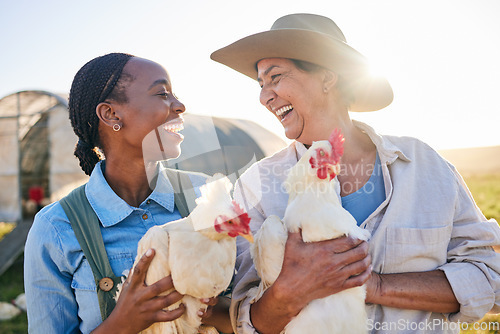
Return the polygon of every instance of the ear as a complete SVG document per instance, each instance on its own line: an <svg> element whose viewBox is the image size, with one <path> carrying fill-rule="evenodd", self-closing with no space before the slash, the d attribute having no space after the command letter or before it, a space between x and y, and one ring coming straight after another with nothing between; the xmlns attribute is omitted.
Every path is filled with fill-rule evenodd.
<svg viewBox="0 0 500 334"><path fill-rule="evenodd" d="M325 93L326 93L332 89L337 83L338 78L337 74L330 70L326 69L324 69L323 72L323 89Z"/></svg>
<svg viewBox="0 0 500 334"><path fill-rule="evenodd" d="M117 124L121 125L120 122L120 118L113 105L113 104L107 102L103 102L99 104L98 104L96 108L96 113L101 122L105 124L111 128L113 127L113 125Z"/></svg>

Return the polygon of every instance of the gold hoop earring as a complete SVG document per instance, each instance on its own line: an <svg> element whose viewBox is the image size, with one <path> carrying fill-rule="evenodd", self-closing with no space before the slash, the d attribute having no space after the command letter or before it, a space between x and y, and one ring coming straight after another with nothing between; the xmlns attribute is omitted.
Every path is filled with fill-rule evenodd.
<svg viewBox="0 0 500 334"><path fill-rule="evenodd" d="M113 126L113 130L117 132L121 129L121 126L118 124L114 124Z"/></svg>

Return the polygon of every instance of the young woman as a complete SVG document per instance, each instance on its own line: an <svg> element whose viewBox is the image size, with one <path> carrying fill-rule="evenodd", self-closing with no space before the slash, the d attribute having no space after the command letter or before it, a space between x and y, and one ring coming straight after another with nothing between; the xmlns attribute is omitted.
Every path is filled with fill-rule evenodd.
<svg viewBox="0 0 500 334"><path fill-rule="evenodd" d="M74 78L69 97L69 110L72 126L79 140L75 152L81 167L90 177L85 189L86 197L99 219L102 237L112 269L117 276L131 269L135 258L138 241L149 228L181 217L175 205L172 189L167 177L157 170L157 161L179 156L183 136L177 132L182 128L183 121L181 115L186 109L173 93L171 80L166 70L156 62L120 53L114 53L93 59L81 68ZM108 318L102 322L93 274L60 203L56 202L46 207L36 215L25 249L25 287L27 296L29 329L30 333L136 333L148 327L154 322L175 320L184 312L184 306L165 312L164 308L180 300L181 295L175 291L165 295L160 294L173 288L172 279L167 277L149 286L144 285L145 275L155 250L148 251L134 269L134 273L125 283L116 306ZM205 178L194 174L190 176L194 188L204 184ZM204 301L212 306L216 300ZM201 317L210 315L211 309Z"/></svg>

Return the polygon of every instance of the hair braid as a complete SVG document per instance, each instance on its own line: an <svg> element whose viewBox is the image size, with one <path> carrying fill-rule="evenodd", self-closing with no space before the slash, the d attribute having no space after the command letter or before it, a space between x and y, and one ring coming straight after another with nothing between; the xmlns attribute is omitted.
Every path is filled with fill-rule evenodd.
<svg viewBox="0 0 500 334"><path fill-rule="evenodd" d="M74 78L71 88L69 98L69 114L72 126L75 133L79 139L74 152L75 156L79 159L82 170L88 175L90 175L95 165L100 159L95 147L101 148L99 139L98 130L99 120L96 113L96 108L99 103L103 102L108 98L112 98L118 102L126 102L126 96L122 93L113 91L119 80L125 65L132 56L132 55L121 53L111 53L92 60L85 64L77 73Z"/></svg>

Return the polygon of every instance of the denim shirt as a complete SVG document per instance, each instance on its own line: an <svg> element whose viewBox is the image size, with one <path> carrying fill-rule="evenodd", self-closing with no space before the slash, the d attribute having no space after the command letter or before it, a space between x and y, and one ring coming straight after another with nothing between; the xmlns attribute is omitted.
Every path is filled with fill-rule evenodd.
<svg viewBox="0 0 500 334"><path fill-rule="evenodd" d="M25 246L25 257L24 274L27 302L29 329L29 333L89 333L102 322L93 274L77 240L69 222L58 201L44 208L36 215ZM101 224L101 231L111 267L117 276L131 269L136 255L138 241L150 227L182 218L174 205L174 197L172 187L166 175L160 171L156 188L139 207L132 207L115 194L105 179L99 162L94 169L86 187L86 195ZM199 197L199 187L206 182L201 174L189 177Z"/></svg>
<svg viewBox="0 0 500 334"><path fill-rule="evenodd" d="M373 270L378 273L398 273L440 270L444 272L460 305L460 312L447 314L424 311L406 310L371 304L366 305L368 317L367 328L368 333L458 333L462 322L478 321L487 311L500 312L500 253L496 253L491 246L500 245L500 228L494 219L488 221L480 211L457 170L424 142L408 137L380 136L369 125L353 121L354 125L369 136L375 146L381 162L386 198L362 223L361 227L371 232L372 236L369 241ZM249 168L235 184L234 197L248 212L251 218L250 226L254 235L268 215L283 217L288 201L288 195L283 187L288 171L307 150L300 142L293 142L290 146L270 157L261 160ZM239 238L236 268L230 313L233 326L241 334L256 334L250 316L250 298L247 294L250 288L259 284L259 279L248 250L248 244Z"/></svg>

